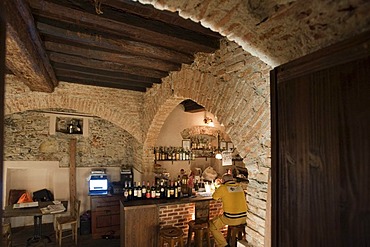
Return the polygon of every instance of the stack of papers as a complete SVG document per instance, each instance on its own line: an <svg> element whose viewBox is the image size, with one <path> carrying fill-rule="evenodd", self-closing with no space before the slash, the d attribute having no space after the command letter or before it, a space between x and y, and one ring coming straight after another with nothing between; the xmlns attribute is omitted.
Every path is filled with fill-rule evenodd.
<svg viewBox="0 0 370 247"><path fill-rule="evenodd" d="M35 202L19 203L13 205L13 209L28 208L34 207L38 207L39 205L37 201Z"/></svg>
<svg viewBox="0 0 370 247"><path fill-rule="evenodd" d="M64 212L66 209L63 204L60 203L60 204L49 205L46 207L40 209L43 214L52 214L57 213Z"/></svg>

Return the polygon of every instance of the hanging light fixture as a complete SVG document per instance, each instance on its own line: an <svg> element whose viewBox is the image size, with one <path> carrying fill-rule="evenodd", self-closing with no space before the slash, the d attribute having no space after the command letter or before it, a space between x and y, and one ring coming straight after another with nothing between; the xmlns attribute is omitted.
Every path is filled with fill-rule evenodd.
<svg viewBox="0 0 370 247"><path fill-rule="evenodd" d="M206 112L205 110L204 121L204 123L211 127L214 127L214 123L212 118L208 117L207 118Z"/></svg>
<svg viewBox="0 0 370 247"><path fill-rule="evenodd" d="M221 158L222 160L222 154L220 148L220 135L218 130L217 137L217 143L218 141L217 148L215 154L215 158L220 160Z"/></svg>

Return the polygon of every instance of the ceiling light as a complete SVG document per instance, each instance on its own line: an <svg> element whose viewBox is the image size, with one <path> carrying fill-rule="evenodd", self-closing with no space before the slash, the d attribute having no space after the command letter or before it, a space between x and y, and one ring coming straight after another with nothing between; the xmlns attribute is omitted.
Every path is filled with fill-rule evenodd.
<svg viewBox="0 0 370 247"><path fill-rule="evenodd" d="M212 127L214 127L214 123L212 119L213 118L207 117L204 118L204 123Z"/></svg>
<svg viewBox="0 0 370 247"><path fill-rule="evenodd" d="M215 158L221 160L222 159L222 155L219 151L217 154L216 152Z"/></svg>
<svg viewBox="0 0 370 247"><path fill-rule="evenodd" d="M214 123L212 118L208 117L207 117L206 113L208 112L204 111L204 123L208 125L209 126L214 127Z"/></svg>

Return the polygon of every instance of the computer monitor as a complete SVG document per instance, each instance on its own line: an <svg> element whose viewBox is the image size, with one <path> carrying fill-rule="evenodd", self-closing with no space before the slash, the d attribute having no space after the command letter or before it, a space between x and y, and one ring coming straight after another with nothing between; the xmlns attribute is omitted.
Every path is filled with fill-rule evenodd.
<svg viewBox="0 0 370 247"><path fill-rule="evenodd" d="M106 175L92 175L89 181L89 194L92 195L100 195L107 194L108 192L108 179Z"/></svg>

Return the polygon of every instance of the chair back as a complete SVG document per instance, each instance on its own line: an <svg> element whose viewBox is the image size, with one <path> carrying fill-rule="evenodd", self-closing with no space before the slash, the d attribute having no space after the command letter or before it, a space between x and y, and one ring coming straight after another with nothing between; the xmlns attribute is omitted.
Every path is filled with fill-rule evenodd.
<svg viewBox="0 0 370 247"><path fill-rule="evenodd" d="M72 204L74 205L71 205L71 216L76 217L74 218L78 219L80 211L80 207L81 201L76 198L73 198Z"/></svg>

